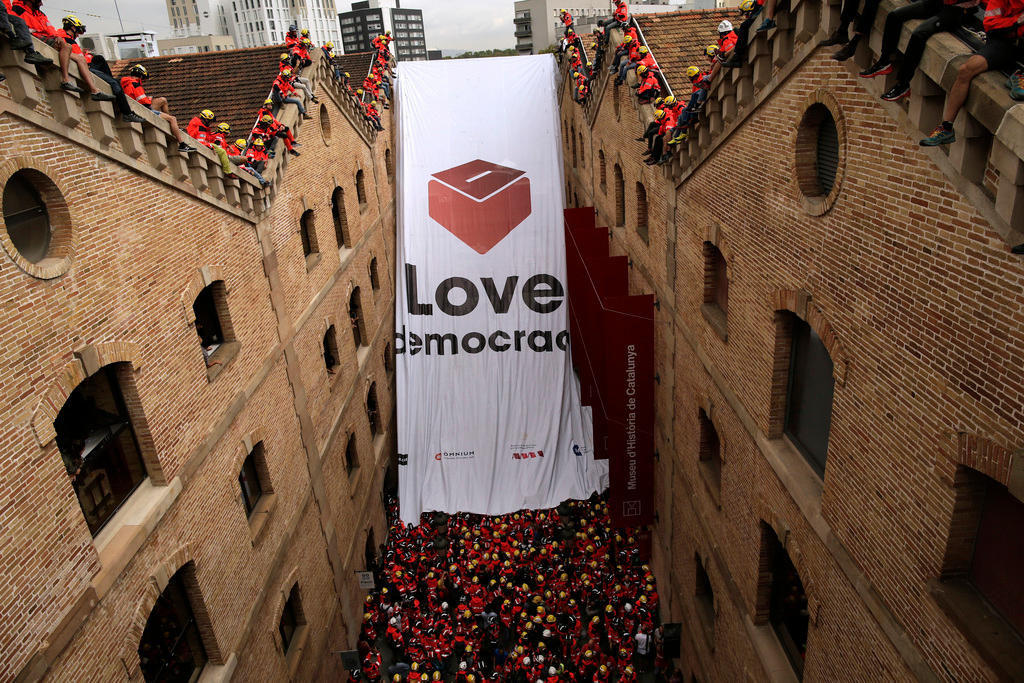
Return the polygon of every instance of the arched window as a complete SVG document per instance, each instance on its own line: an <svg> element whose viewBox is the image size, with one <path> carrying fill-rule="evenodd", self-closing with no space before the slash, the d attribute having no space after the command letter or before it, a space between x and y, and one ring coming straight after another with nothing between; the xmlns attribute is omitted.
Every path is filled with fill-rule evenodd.
<svg viewBox="0 0 1024 683"><path fill-rule="evenodd" d="M131 366L125 362L105 366L77 386L65 402L54 421L56 443L91 533L97 534L148 475L131 415L123 392L124 382L131 382Z"/></svg>
<svg viewBox="0 0 1024 683"><path fill-rule="evenodd" d="M220 356L214 357L225 343L236 341L228 310L226 289L223 280L218 280L205 287L199 294L193 304L193 312L195 316L195 329L201 343L201 348L207 367L221 362Z"/></svg>
<svg viewBox="0 0 1024 683"><path fill-rule="evenodd" d="M370 262L369 267L369 272L371 288L375 291L380 289L378 270L377 263L377 258L373 257Z"/></svg>
<svg viewBox="0 0 1024 683"><path fill-rule="evenodd" d="M190 562L177 571L161 593L148 617L138 648L141 670L144 680L148 682L196 681L207 662L210 648L204 640L203 634L212 632L195 576L194 565Z"/></svg>
<svg viewBox="0 0 1024 683"><path fill-rule="evenodd" d="M585 149L583 137L581 132L578 133L579 144L580 166L586 166L585 155Z"/></svg>
<svg viewBox="0 0 1024 683"><path fill-rule="evenodd" d="M383 365L386 373L390 376L393 370L393 366L392 349L390 343L386 343L383 355Z"/></svg>
<svg viewBox="0 0 1024 683"><path fill-rule="evenodd" d="M340 366L340 356L337 343L336 330L334 325L330 325L326 331L323 340L323 354L326 370L329 375L335 374Z"/></svg>
<svg viewBox="0 0 1024 683"><path fill-rule="evenodd" d="M382 432L379 411L379 407L375 385L373 382L367 392L366 401L366 410L372 436L375 437Z"/></svg>
<svg viewBox="0 0 1024 683"><path fill-rule="evenodd" d="M29 174L38 172L22 170L13 174L6 183L3 193L3 213L8 235L18 252L30 263L39 263L49 254L53 232L48 211L43 198L29 178Z"/></svg>
<svg viewBox="0 0 1024 683"><path fill-rule="evenodd" d="M575 167L577 166L577 140L574 128L571 134L571 156L572 166Z"/></svg>
<svg viewBox="0 0 1024 683"><path fill-rule="evenodd" d="M273 493L273 489L270 483L268 470L265 458L263 442L257 442L247 456L239 473L238 478L243 503L247 517L251 518L262 498L266 495Z"/></svg>
<svg viewBox="0 0 1024 683"><path fill-rule="evenodd" d="M394 170L391 151L388 147L385 150L385 161L386 173L389 179L394 178Z"/></svg>
<svg viewBox="0 0 1024 683"><path fill-rule="evenodd" d="M607 185L605 155L603 150L599 150L599 181L602 191L606 191Z"/></svg>
<svg viewBox="0 0 1024 683"><path fill-rule="evenodd" d="M345 458L346 471L349 475L354 470L359 467L359 461L357 449L356 434L350 434L346 445Z"/></svg>
<svg viewBox="0 0 1024 683"><path fill-rule="evenodd" d="M310 209L304 211L300 219L300 235L304 257L308 257L307 258L319 252L316 238L314 210Z"/></svg>
<svg viewBox="0 0 1024 683"><path fill-rule="evenodd" d="M291 655L292 644L303 642L300 636L307 624L303 608L298 584L296 583L290 590L288 599L285 603L279 623L279 633L281 638L283 652L287 658Z"/></svg>
<svg viewBox="0 0 1024 683"><path fill-rule="evenodd" d="M613 170L614 181L615 201L615 226L623 226L625 223L624 185L623 173L620 166L615 164Z"/></svg>
<svg viewBox="0 0 1024 683"><path fill-rule="evenodd" d="M641 183L637 181L636 186L636 228L639 235L644 242L649 242L648 213L647 195L645 186Z"/></svg>
<svg viewBox="0 0 1024 683"><path fill-rule="evenodd" d="M764 568L759 575L756 623L761 624L767 621L774 629L785 653L798 678L802 678L803 666L806 656L809 619L806 594L800 576L775 532L769 525L761 521L761 545L759 566Z"/></svg>
<svg viewBox="0 0 1024 683"><path fill-rule="evenodd" d="M714 592L702 558L699 553L695 553L695 603L700 621L708 640L713 641L714 637L714 622L715 618L714 607Z"/></svg>
<svg viewBox="0 0 1024 683"><path fill-rule="evenodd" d="M361 169L356 172L355 180L358 204L362 205L366 204L367 200L364 182L364 173Z"/></svg>
<svg viewBox="0 0 1024 683"><path fill-rule="evenodd" d="M699 464L703 476L717 506L720 501L721 475L722 466L721 445L717 430L706 412L701 408L698 413L699 433Z"/></svg>
<svg viewBox="0 0 1024 683"><path fill-rule="evenodd" d="M344 190L339 186L333 190L331 201L332 214L337 244L339 248L343 247L347 248L351 248L351 241L346 212Z"/></svg>
<svg viewBox="0 0 1024 683"><path fill-rule="evenodd" d="M361 347L367 344L368 339L362 313L360 291L358 287L355 287L350 295L349 308L349 312L354 342L357 348Z"/></svg>

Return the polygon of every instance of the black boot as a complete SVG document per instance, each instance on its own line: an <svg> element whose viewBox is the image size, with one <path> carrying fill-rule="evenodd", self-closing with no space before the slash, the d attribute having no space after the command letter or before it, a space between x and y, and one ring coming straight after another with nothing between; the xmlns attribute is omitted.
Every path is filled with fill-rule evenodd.
<svg viewBox="0 0 1024 683"><path fill-rule="evenodd" d="M855 34L850 41L833 55L833 59L841 62L850 59L855 53L860 38L860 34Z"/></svg>
<svg viewBox="0 0 1024 683"><path fill-rule="evenodd" d="M819 45L823 47L839 45L845 45L848 41L848 24L841 24L832 35L827 39L822 41Z"/></svg>

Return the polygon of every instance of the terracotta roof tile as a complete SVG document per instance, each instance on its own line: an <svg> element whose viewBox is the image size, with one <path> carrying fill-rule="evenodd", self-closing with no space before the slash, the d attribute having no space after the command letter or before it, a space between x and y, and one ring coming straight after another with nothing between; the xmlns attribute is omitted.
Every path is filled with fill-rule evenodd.
<svg viewBox="0 0 1024 683"><path fill-rule="evenodd" d="M336 65L340 67L342 72L350 74L350 82L354 87L360 87L363 80L369 72L370 67L375 55L374 51L340 55L336 55L333 61Z"/></svg>
<svg viewBox="0 0 1024 683"><path fill-rule="evenodd" d="M202 53L173 55L134 60L120 60L111 63L111 71L118 78L124 75L133 64L142 63L150 75L145 84L146 93L153 97L162 96L168 99L171 113L177 118L182 128L201 110L208 108L216 113L218 122L229 122L232 127L232 134L244 138L255 121L258 110L271 91L272 84L278 73L279 55L286 50L283 45Z"/></svg>
<svg viewBox="0 0 1024 683"><path fill-rule="evenodd" d="M693 65L706 69L709 63L704 55L704 49L717 41L717 26L725 18L737 25L738 13L736 7L731 9L699 10L652 14L634 14L643 36L675 94L688 98L691 87L685 75L686 66Z"/></svg>

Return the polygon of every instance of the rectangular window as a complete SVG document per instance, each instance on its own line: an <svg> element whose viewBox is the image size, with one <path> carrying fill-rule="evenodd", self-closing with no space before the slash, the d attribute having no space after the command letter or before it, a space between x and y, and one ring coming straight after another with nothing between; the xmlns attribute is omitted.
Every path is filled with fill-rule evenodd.
<svg viewBox="0 0 1024 683"><path fill-rule="evenodd" d="M243 502L246 510L247 517L251 516L256 507L256 505L263 493L256 461L255 450L246 457L238 477L239 484L241 489ZM257 448L262 448L262 445L257 445Z"/></svg>
<svg viewBox="0 0 1024 683"><path fill-rule="evenodd" d="M822 341L810 326L796 316L792 316L792 341L784 432L803 454L819 476L824 477L834 389L833 364Z"/></svg>
<svg viewBox="0 0 1024 683"><path fill-rule="evenodd" d="M969 575L970 580L992 605L1019 633L1024 634L1024 581L1020 580L1024 572L1024 545L1021 541L1021 533L1024 529L1024 503L1013 496L1006 487L986 477L986 490L981 519L975 539L974 555Z"/></svg>
<svg viewBox="0 0 1024 683"><path fill-rule="evenodd" d="M798 678L802 678L803 666L806 653L809 618L806 595L800 578L787 553L775 534L770 528L763 527L762 539L768 541L772 567L769 609L769 620Z"/></svg>
<svg viewBox="0 0 1024 683"><path fill-rule="evenodd" d="M298 630L302 626L306 623L302 610L299 593L298 584L295 584L290 591L288 599L284 606L279 624L279 632L282 640L283 650L287 654Z"/></svg>

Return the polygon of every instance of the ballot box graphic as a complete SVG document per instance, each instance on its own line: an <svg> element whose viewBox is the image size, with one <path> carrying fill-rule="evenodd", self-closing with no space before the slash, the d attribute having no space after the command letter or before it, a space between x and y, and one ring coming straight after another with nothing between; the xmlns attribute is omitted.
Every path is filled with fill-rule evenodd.
<svg viewBox="0 0 1024 683"><path fill-rule="evenodd" d="M530 180L523 171L478 159L432 175L428 184L429 216L476 252L485 254L509 234L531 214Z"/></svg>

